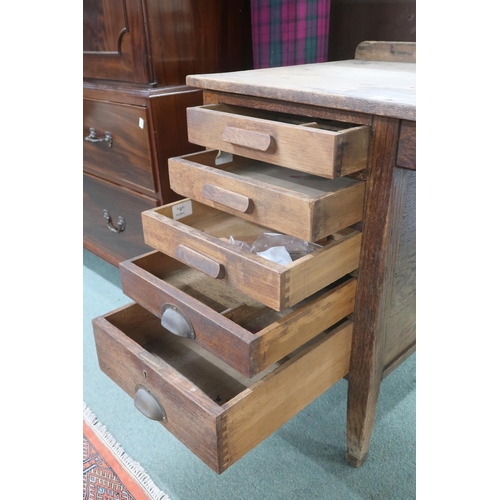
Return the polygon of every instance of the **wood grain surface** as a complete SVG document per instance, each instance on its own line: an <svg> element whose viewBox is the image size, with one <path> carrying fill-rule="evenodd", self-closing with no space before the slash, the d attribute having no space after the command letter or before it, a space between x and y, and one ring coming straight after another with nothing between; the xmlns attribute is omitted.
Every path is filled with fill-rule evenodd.
<svg viewBox="0 0 500 500"><path fill-rule="evenodd" d="M300 173L293 170L235 156L231 162L216 166L217 151L212 150L170 159L169 166L172 189L184 196L280 232L312 242L317 241L362 220L363 214L364 182L344 177L331 180Z"/></svg>
<svg viewBox="0 0 500 500"><path fill-rule="evenodd" d="M301 410L341 379L349 371L349 358L352 330L352 324L348 321L312 344L309 348L305 349L275 371L223 406L225 413L219 417L222 422L222 436L221 448L222 470L226 469Z"/></svg>
<svg viewBox="0 0 500 500"><path fill-rule="evenodd" d="M281 67L223 73L187 76L186 81L188 85L209 90L227 92L305 104L335 108L357 112L410 120L416 120L416 65L411 63L350 60L285 67Z"/></svg>
<svg viewBox="0 0 500 500"><path fill-rule="evenodd" d="M83 170L118 184L151 196L155 195L157 188L155 181L149 137L149 119L146 107L119 103L114 103L84 99L83 104ZM90 142L84 138L90 136L90 127L95 129L98 138L105 138L105 132L109 132L112 138L112 146L107 142Z"/></svg>
<svg viewBox="0 0 500 500"><path fill-rule="evenodd" d="M146 244L175 258L177 246L182 245L209 258L224 267L224 282L266 305L278 311L294 305L314 293L356 269L358 264L361 235L358 231L353 231L339 240L328 242L325 246L290 263L285 265L275 263L229 242L231 236L238 241L253 241L267 229L238 217L214 209L191 200L183 200L155 209L142 212L143 231ZM179 220L174 220L173 214L176 207L188 203L192 208L192 214Z"/></svg>
<svg viewBox="0 0 500 500"><path fill-rule="evenodd" d="M330 123L319 122L311 126L308 119L296 117L286 117L271 113L261 113L255 116L255 111L223 105L211 105L187 109L188 138L193 143L245 157L328 178L332 178L352 173L366 168L370 131L369 127L340 127Z"/></svg>
<svg viewBox="0 0 500 500"><path fill-rule="evenodd" d="M185 84L185 75L194 72L228 71L252 68L250 5L243 0L205 0L201 2L180 2L176 0L85 0L83 6L83 78L110 80L140 84L173 85Z"/></svg>
<svg viewBox="0 0 500 500"><path fill-rule="evenodd" d="M369 41L363 41L356 48L355 55L355 59L360 60L376 61L399 62L405 62L416 63L416 42L401 42Z"/></svg>
<svg viewBox="0 0 500 500"><path fill-rule="evenodd" d="M83 235L84 247L96 252L103 252L102 257L112 262L116 266L122 261L151 250L144 242L141 218L141 212L152 208L158 205L159 201L126 189L87 174L83 174ZM107 223L103 216L103 209L107 209L111 218L110 224L117 229L119 215L125 220L125 230L118 233L113 232L108 228Z"/></svg>
<svg viewBox="0 0 500 500"><path fill-rule="evenodd" d="M346 460L353 465L359 466L366 460L375 419L377 401L382 377L388 304L392 291L393 267L397 252L397 237L390 237L399 226L397 219L394 225L391 216L398 218L400 212L397 200L401 200L404 189L399 182L393 190L395 162L399 128L399 120L383 117L374 117L369 171L365 207L365 217L363 223L363 238L358 275L358 287L354 317L354 324L348 394L346 454Z"/></svg>
<svg viewBox="0 0 500 500"><path fill-rule="evenodd" d="M398 202L398 209L400 213L394 222L397 233L393 236L397 239L397 255L392 269L393 277L386 321L384 363L384 373L391 368L392 361L401 362L398 358L400 353L404 353L409 349L413 349L416 341L416 172L400 169L395 169L395 179L400 185L401 198Z"/></svg>
<svg viewBox="0 0 500 500"><path fill-rule="evenodd" d="M92 320L100 369L133 398L140 387L151 393L165 411L166 419L159 422L216 472L221 473L348 373L352 326L351 321L346 321L314 340L289 359L253 379L245 379L189 340L173 336L165 336L159 320L137 304L132 304ZM311 365L318 368L311 371Z"/></svg>
<svg viewBox="0 0 500 500"><path fill-rule="evenodd" d="M162 306L167 303L173 304L184 313L192 325L196 336L194 341L247 377L253 377L328 328L353 312L356 286L356 279L347 278L315 294L294 307L279 313L228 287L218 280L214 280L193 269L178 264L175 260L159 252L153 252L121 263L120 270L124 293L156 316L161 318Z"/></svg>
<svg viewBox="0 0 500 500"><path fill-rule="evenodd" d="M416 122L408 121L405 120L401 122L400 134L397 157L397 165L400 167L416 170Z"/></svg>

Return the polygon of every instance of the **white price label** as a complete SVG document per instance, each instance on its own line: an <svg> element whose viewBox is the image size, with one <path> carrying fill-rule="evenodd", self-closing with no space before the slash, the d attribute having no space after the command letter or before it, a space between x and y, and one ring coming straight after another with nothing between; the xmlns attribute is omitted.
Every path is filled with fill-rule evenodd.
<svg viewBox="0 0 500 500"><path fill-rule="evenodd" d="M227 153L222 151L219 151L216 157L215 162L216 165L221 165L227 163L229 163L233 161L233 156L231 153Z"/></svg>
<svg viewBox="0 0 500 500"><path fill-rule="evenodd" d="M184 217L186 217L192 214L192 204L191 200L187 200L172 207L173 217L174 220L178 220Z"/></svg>

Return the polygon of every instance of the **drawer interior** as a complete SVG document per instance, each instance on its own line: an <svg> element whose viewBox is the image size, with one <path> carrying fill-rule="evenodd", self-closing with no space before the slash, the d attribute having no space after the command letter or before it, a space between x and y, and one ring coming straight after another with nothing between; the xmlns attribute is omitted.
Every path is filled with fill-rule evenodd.
<svg viewBox="0 0 500 500"><path fill-rule="evenodd" d="M329 329L252 379L248 379L233 370L188 339L166 335L158 318L137 304L133 303L118 310L93 320L99 364L103 371L135 400L140 391L149 393L157 408L163 409L163 417L151 416L169 430L218 473L226 469L348 373L353 322L346 320Z"/></svg>
<svg viewBox="0 0 500 500"><path fill-rule="evenodd" d="M234 155L232 161L217 166L216 161L218 150L210 150L184 156L183 159L245 178L254 180L299 194L311 199L317 199L330 195L349 187L363 182L347 177L329 179L256 160Z"/></svg>
<svg viewBox="0 0 500 500"><path fill-rule="evenodd" d="M314 127L315 128L336 132L360 126L337 121L314 118L271 111L262 110L240 106L220 104L202 106L201 108L222 113L226 113L231 114L266 120L293 125Z"/></svg>
<svg viewBox="0 0 500 500"><path fill-rule="evenodd" d="M127 337L147 351L149 361L152 356L157 366L170 366L200 390L211 400L218 405L222 406L290 358L286 357L252 378L247 378L189 339L171 335L162 327L159 319L151 313L134 303L131 309L122 309L105 317L109 323L118 329ZM130 321L131 312L135 315L137 321Z"/></svg>
<svg viewBox="0 0 500 500"><path fill-rule="evenodd" d="M260 302L278 311L298 303L331 283L352 272L358 267L361 238L361 233L349 227L339 231L332 236L313 242L318 245L308 245L303 239L291 248L288 239L286 246L289 256L277 247L273 251L277 259L272 260L251 251L249 247L261 236L259 243L272 238L264 233L277 234L266 227L188 199L184 200L143 212L142 217L145 242L153 248L205 273L255 298ZM238 244L230 243L232 237ZM260 246L260 250L265 250L265 246ZM283 239L278 245L283 245Z"/></svg>
<svg viewBox="0 0 500 500"><path fill-rule="evenodd" d="M174 219L173 208L182 203L189 203L191 215L186 216L179 219L182 224L198 230L205 234L216 238L225 245L229 245L232 250L241 252L253 258L265 260L264 258L250 252L235 245L230 244L230 238L249 244L252 244L263 232L277 233L270 229L225 212L210 207L192 200L181 200L180 202L176 202L154 209L154 212L169 219ZM293 262L284 265L275 263L270 261L265 261L270 265L285 269L293 267L310 258L316 253L331 242L325 238L315 243L321 247L306 255L296 258L292 255ZM338 240L355 232L354 230L347 229L338 233Z"/></svg>
<svg viewBox="0 0 500 500"><path fill-rule="evenodd" d="M133 264L148 273L195 299L243 328L252 334L257 334L306 305L352 279L350 275L345 276L300 302L281 311L277 311L266 306L245 294L227 285L223 282L209 277L203 273L179 262L160 252L152 252L141 257L133 259Z"/></svg>

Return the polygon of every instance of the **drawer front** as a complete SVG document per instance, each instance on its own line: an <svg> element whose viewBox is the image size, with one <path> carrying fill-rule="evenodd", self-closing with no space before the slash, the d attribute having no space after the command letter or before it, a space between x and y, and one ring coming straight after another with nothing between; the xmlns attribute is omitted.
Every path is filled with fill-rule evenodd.
<svg viewBox="0 0 500 500"><path fill-rule="evenodd" d="M172 334L185 335L245 376L253 377L353 312L357 279L347 278L314 295L296 307L279 313L230 288L219 280L215 280L159 252L151 252L145 255L120 263L123 293L162 320L163 326Z"/></svg>
<svg viewBox="0 0 500 500"><path fill-rule="evenodd" d="M117 266L119 262L152 250L144 242L141 219L141 212L157 206L158 202L145 196L140 195L88 175L83 174L83 221L84 243L91 249ZM109 223L104 216L104 209L109 215ZM124 223L120 225L119 216L123 219Z"/></svg>
<svg viewBox="0 0 500 500"><path fill-rule="evenodd" d="M154 194L156 190L148 132L149 128L147 116L147 111L146 107L84 99L83 112L83 162L85 171L132 189L141 191L147 194ZM91 134L91 127L96 132ZM105 133L109 133L108 139Z"/></svg>
<svg viewBox="0 0 500 500"><path fill-rule="evenodd" d="M348 320L314 340L293 356L279 364L262 377L247 379L194 344L191 340L165 334L159 319L135 303L93 320L93 326L100 369L133 398L135 406L148 417L158 421L215 471L221 473L281 426L348 373L352 330L352 323Z"/></svg>
<svg viewBox="0 0 500 500"><path fill-rule="evenodd" d="M303 119L284 117L276 114L232 106L219 104L187 108L188 136L190 142L211 148L328 178L333 178L350 174L367 168L370 126L355 126L351 128L341 128L332 122L325 123L308 118Z"/></svg>
<svg viewBox="0 0 500 500"><path fill-rule="evenodd" d="M347 178L327 179L302 173L289 169L236 156L228 164L216 165L217 151L213 150L169 159L170 180L172 189L183 196L289 235L312 242L317 241L362 220L365 182Z"/></svg>
<svg viewBox="0 0 500 500"><path fill-rule="evenodd" d="M321 248L286 265L280 265L230 243L230 237L242 242L249 238L253 241L266 230L266 228L190 200L184 200L143 212L142 219L145 242L152 247L202 272L215 279L219 279L271 308L279 311L294 305L358 268L361 239L361 233L354 230L348 230L338 239L327 243Z"/></svg>

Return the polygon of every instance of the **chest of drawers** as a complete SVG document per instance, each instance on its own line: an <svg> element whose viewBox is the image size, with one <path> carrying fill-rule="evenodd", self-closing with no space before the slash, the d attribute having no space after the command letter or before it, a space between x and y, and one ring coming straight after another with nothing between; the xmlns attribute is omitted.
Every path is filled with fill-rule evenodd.
<svg viewBox="0 0 500 500"><path fill-rule="evenodd" d="M173 155L201 149L187 141L185 108L202 102L201 92L184 87L163 89L119 87L101 83L84 82L83 103L83 218L84 246L115 265L122 261L150 250L144 242L140 215L142 211L181 197L170 189L167 166L168 158Z"/></svg>
<svg viewBox="0 0 500 500"><path fill-rule="evenodd" d="M114 265L152 249L144 243L139 212L180 198L169 186L167 163L169 157L196 151L202 148L188 142L186 128L186 108L202 104L202 91L185 86L185 78L188 73L237 70L251 67L250 5L240 0L206 0L202 2L181 2L176 0L85 0L83 4L83 159L83 246Z"/></svg>
<svg viewBox="0 0 500 500"><path fill-rule="evenodd" d="M189 77L188 84L204 89L204 105L188 109L188 135L209 150L170 159L170 176L179 195L188 197L164 206L145 210L142 215L144 240L156 250L120 264L123 290L135 303L93 320L100 368L134 399L135 406L148 417L159 421L216 472L222 472L345 375L349 380L346 459L358 467L367 457L381 380L415 350L415 247L414 62L353 61ZM230 242L277 231L293 233L319 246L289 263L271 262ZM317 164L312 146L325 130L330 140ZM222 113L208 132L199 127L207 110ZM292 157L301 164L290 170L283 159ZM293 128L292 138L282 141L283 129ZM302 222L288 224L290 218Z"/></svg>

